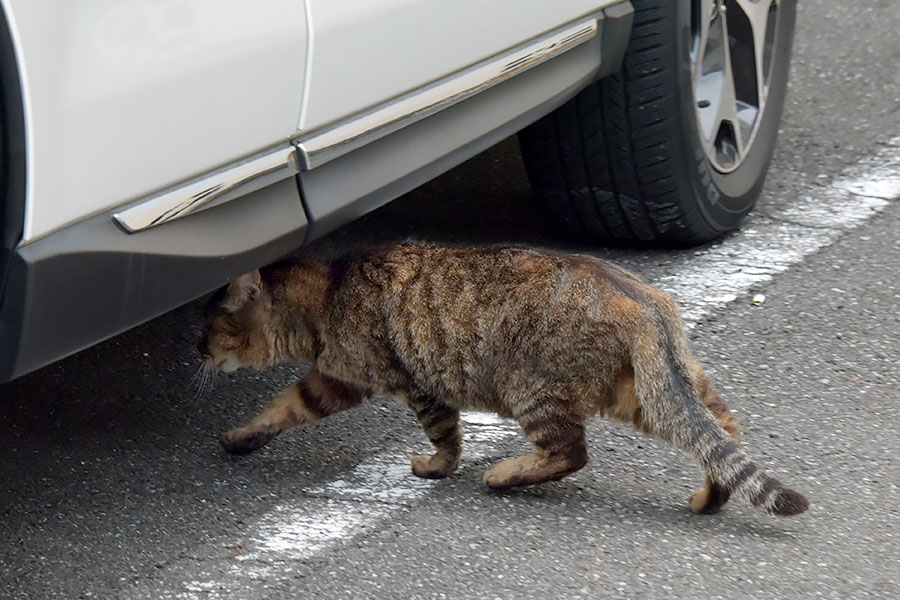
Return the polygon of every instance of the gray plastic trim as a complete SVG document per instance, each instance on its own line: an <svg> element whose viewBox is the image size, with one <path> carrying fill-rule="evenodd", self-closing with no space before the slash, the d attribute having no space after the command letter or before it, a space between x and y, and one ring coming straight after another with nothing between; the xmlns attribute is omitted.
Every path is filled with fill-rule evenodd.
<svg viewBox="0 0 900 600"><path fill-rule="evenodd" d="M307 223L295 179L290 178L211 210L130 236L114 225L109 214L102 214L72 225L18 249L12 261L4 303L0 312L0 381L17 377L146 321L214 289L245 272L284 256L302 245Z"/></svg>

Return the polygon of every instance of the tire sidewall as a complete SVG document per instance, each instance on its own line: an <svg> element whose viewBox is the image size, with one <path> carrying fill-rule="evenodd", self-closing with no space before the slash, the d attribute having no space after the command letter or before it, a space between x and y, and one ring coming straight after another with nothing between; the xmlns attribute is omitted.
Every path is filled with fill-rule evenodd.
<svg viewBox="0 0 900 600"><path fill-rule="evenodd" d="M781 57L773 66L770 76L769 93L758 130L749 152L738 168L729 173L721 173L710 163L701 143L694 100L690 58L691 36L691 0L674 1L677 45L677 76L679 112L685 169L692 189L689 196L710 228L717 232L723 233L735 228L754 205L761 192L774 149L787 89L791 48L796 15L796 0L781 0L781 21L776 42L776 56Z"/></svg>

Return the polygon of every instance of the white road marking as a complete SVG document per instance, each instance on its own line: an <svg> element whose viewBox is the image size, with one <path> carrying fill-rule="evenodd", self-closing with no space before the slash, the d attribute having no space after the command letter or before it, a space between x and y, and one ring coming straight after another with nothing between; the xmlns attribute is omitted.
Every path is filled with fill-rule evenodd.
<svg viewBox="0 0 900 600"><path fill-rule="evenodd" d="M250 551L238 557L242 562L259 561L262 565L271 557L299 560L315 555L335 541L367 531L394 511L413 504L436 485L437 481L418 478L411 473L409 462L415 451L410 451L399 454L388 453L375 455L356 467L343 478L306 491L300 501L279 506L264 516L256 525L256 532L252 537ZM463 425L466 429L464 442L468 459L479 458L494 448L497 443L518 433L513 424L491 414L464 412L462 416ZM310 496L321 496L324 502L309 511Z"/></svg>
<svg viewBox="0 0 900 600"><path fill-rule="evenodd" d="M857 227L900 196L900 137L894 139L877 155L859 164L853 171L774 214L756 214L739 234L675 263L668 273L656 276L644 274L650 282L673 294L682 308L685 322L691 328L706 316L801 261L806 256L832 243L844 232ZM306 492L300 500L279 505L261 517L246 535L248 548L233 568L233 576L249 579L262 579L280 570L278 564L325 554L336 545L372 530L397 511L413 505L427 494L438 482L416 478L409 470L409 460L415 451L375 455L342 478ZM484 413L464 413L465 447L463 461L491 453L499 443L519 434L516 424ZM214 583L191 581L178 598L209 597Z"/></svg>
<svg viewBox="0 0 900 600"><path fill-rule="evenodd" d="M400 454L387 453L375 455L353 469L343 478L305 491L300 499L276 506L258 520L246 542L247 551L236 556L238 562L231 567L230 575L241 579L264 580L282 570L284 562L307 559L325 552L335 544L370 531L398 510L411 506L439 482L415 477L410 470L409 461L415 451ZM482 457L495 448L497 443L519 433L513 423L487 413L465 412L460 416L465 430L464 437L465 451L468 461ZM210 581L191 581L177 597L183 599L218 598L217 584Z"/></svg>
<svg viewBox="0 0 900 600"><path fill-rule="evenodd" d="M776 212L755 215L738 234L706 250L697 252L672 272L650 282L673 295L680 305L686 325L692 328L707 315L755 287L771 280L774 275L786 270L810 254L830 244L845 232L858 226L882 210L892 200L900 197L900 136L893 139L879 154L861 163L849 174L818 190L811 190L810 194Z"/></svg>

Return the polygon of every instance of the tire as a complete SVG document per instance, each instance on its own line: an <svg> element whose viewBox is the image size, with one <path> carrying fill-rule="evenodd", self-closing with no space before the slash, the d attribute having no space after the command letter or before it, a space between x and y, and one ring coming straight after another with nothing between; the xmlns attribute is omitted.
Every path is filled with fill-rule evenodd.
<svg viewBox="0 0 900 600"><path fill-rule="evenodd" d="M759 197L773 152L786 92L797 0L763 0L758 3L735 0L632 0L635 11L632 32L620 72L587 87L577 97L519 133L523 157L533 189L567 234L602 242L684 246L706 243L738 227ZM752 23L766 27L764 44L753 46ZM733 89L724 84L729 74L726 64L732 64ZM709 27L704 38L703 18Z"/></svg>

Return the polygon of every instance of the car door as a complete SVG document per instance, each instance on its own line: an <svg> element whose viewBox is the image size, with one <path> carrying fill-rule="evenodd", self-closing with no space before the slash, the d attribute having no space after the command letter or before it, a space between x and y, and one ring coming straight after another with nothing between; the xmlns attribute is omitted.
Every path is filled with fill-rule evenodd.
<svg viewBox="0 0 900 600"><path fill-rule="evenodd" d="M299 129L309 132L353 115L487 58L593 11L607 2L599 0L414 0L306 0L312 35L306 91Z"/></svg>
<svg viewBox="0 0 900 600"><path fill-rule="evenodd" d="M0 0L15 47L25 109L28 174L24 242L33 241L80 219L165 188L291 138L296 133L303 91L307 33L304 0L50 0Z"/></svg>

